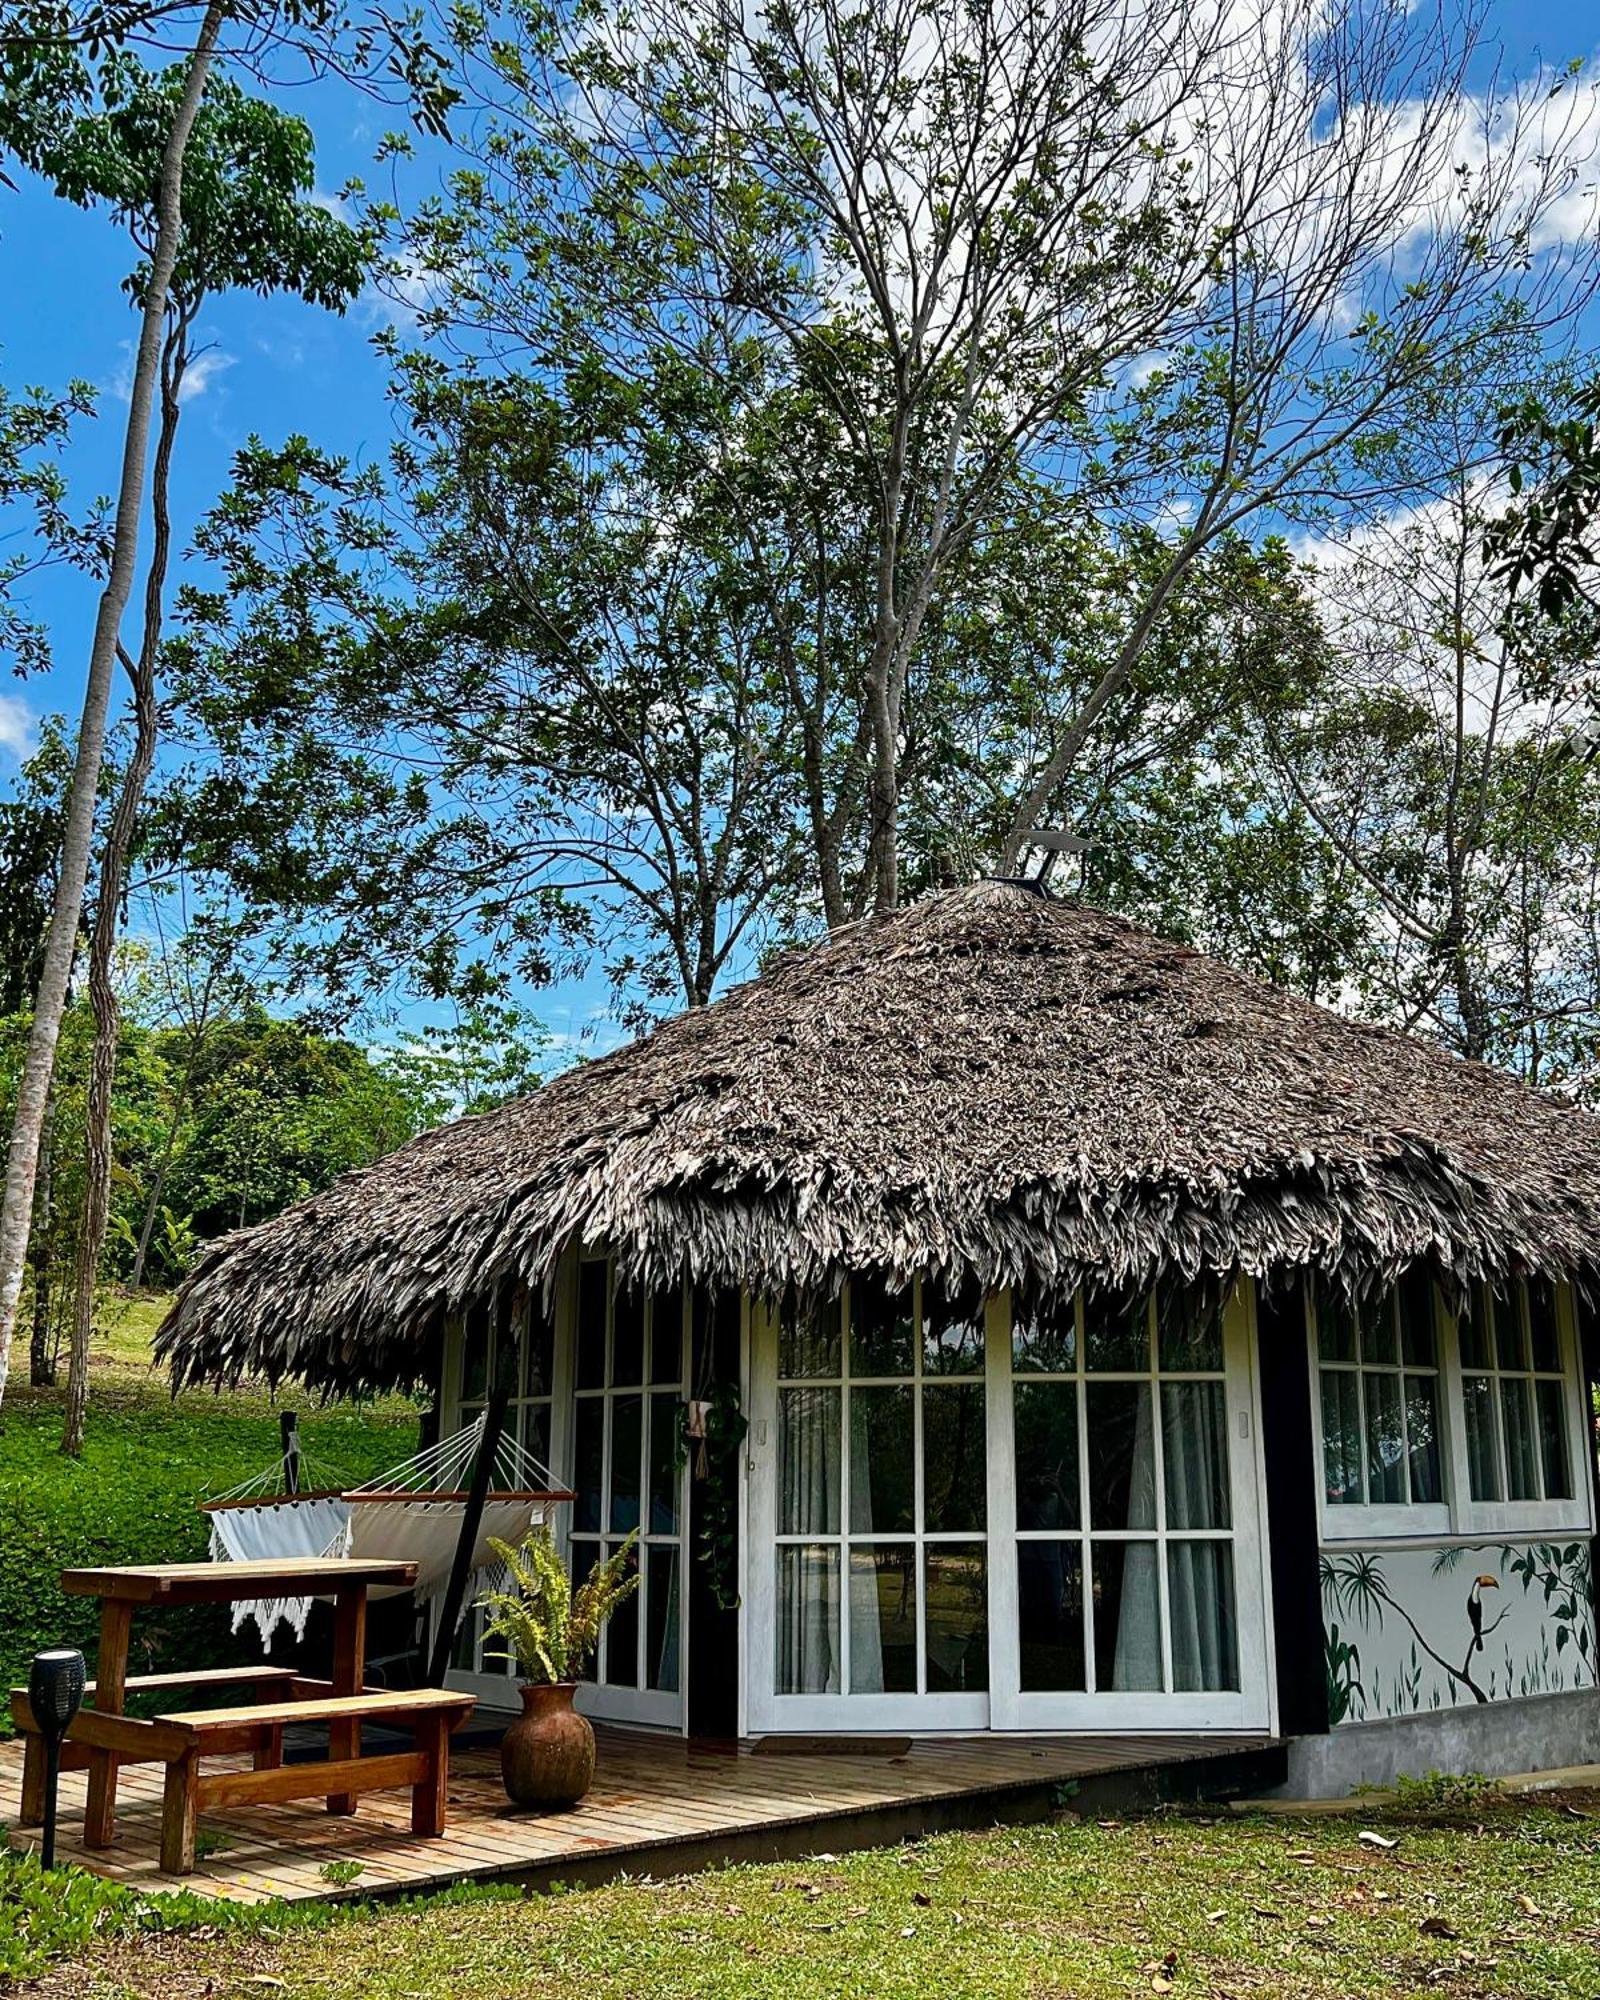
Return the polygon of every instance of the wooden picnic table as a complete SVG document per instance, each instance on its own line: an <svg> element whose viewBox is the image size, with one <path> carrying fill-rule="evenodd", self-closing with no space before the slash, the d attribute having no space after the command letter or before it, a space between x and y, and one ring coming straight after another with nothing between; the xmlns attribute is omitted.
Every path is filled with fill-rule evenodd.
<svg viewBox="0 0 1600 2000"><path fill-rule="evenodd" d="M379 1586L411 1587L418 1567L414 1562L310 1558L240 1562L207 1562L86 1568L63 1572L60 1585L67 1593L101 1600L99 1648L93 1707L95 1715L120 1716L124 1713L133 1613L139 1606L173 1607L312 1596L334 1599L334 1646L329 1688L333 1696L354 1696L364 1692L366 1610L369 1589ZM116 1729L105 1732L114 1740L90 1747L88 1796L84 1830L85 1846L107 1848L114 1838L117 1768ZM359 1754L359 1719L333 1723L329 1758L350 1760ZM352 1795L330 1795L327 1808L334 1813L354 1810Z"/></svg>

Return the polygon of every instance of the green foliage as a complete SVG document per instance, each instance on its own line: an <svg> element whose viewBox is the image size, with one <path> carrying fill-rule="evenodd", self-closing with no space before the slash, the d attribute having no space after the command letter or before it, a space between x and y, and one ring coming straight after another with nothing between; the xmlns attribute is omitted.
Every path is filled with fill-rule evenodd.
<svg viewBox="0 0 1600 2000"><path fill-rule="evenodd" d="M1400 1773L1394 1787L1396 1807L1406 1811L1432 1814L1475 1813L1497 1792L1496 1782L1479 1772L1449 1774L1431 1768L1419 1778Z"/></svg>
<svg viewBox="0 0 1600 2000"><path fill-rule="evenodd" d="M142 1900L128 1889L76 1868L45 1873L35 1858L0 1848L0 1989L9 1989L11 1983L40 1978L54 1959L80 1956L96 1941L124 1934L138 1922Z"/></svg>
<svg viewBox="0 0 1600 2000"><path fill-rule="evenodd" d="M513 1588L486 1590L478 1601L487 1614L484 1635L505 1641L507 1650L499 1656L513 1660L524 1680L532 1684L554 1684L577 1679L585 1662L595 1654L603 1627L639 1585L636 1529L611 1555L597 1562L576 1592L547 1523L532 1531L519 1548L493 1538L490 1545L508 1569Z"/></svg>
<svg viewBox="0 0 1600 2000"><path fill-rule="evenodd" d="M324 1862L318 1871L321 1878L333 1886L341 1888L350 1886L364 1873L364 1864L353 1860L340 1858Z"/></svg>
<svg viewBox="0 0 1600 2000"><path fill-rule="evenodd" d="M737 1383L718 1383L711 1391L705 1425L703 1474L696 1466L697 1550L714 1602L724 1611L736 1610L739 1602L738 1583L740 1459L749 1424L741 1408ZM678 1460L680 1467L693 1452L694 1442L687 1437L687 1409L679 1409Z"/></svg>

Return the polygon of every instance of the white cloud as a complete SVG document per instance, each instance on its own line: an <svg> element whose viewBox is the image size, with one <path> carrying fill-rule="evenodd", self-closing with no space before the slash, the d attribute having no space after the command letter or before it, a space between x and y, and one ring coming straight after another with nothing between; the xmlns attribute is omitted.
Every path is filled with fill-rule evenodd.
<svg viewBox="0 0 1600 2000"><path fill-rule="evenodd" d="M215 347L201 351L189 364L180 387L179 402L186 404L204 395L223 374L234 365L235 357Z"/></svg>
<svg viewBox="0 0 1600 2000"><path fill-rule="evenodd" d="M22 697L0 692L0 752L8 755L20 762L32 752L34 715Z"/></svg>
<svg viewBox="0 0 1600 2000"><path fill-rule="evenodd" d="M235 362L236 357L216 347L207 347L194 354L187 367L179 392L180 404L187 404L204 395ZM111 384L111 391L119 401L127 403L131 398L135 345L131 340L122 343L122 358Z"/></svg>

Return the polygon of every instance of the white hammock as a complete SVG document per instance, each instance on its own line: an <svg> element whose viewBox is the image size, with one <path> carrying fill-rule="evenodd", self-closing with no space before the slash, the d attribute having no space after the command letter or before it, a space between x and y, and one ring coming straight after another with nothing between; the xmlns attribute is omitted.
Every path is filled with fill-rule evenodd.
<svg viewBox="0 0 1600 2000"><path fill-rule="evenodd" d="M282 1460L253 1479L201 1504L210 1519L212 1560L241 1561L306 1557L413 1561L419 1566L413 1593L419 1601L438 1595L448 1580L461 1534L468 1482L486 1422L481 1414L475 1423L363 1485L351 1488L317 1483L305 1453L299 1458L306 1489L289 1495L282 1490L287 1468ZM547 1470L506 1432L501 1437L471 1559L474 1575L498 1564L490 1538L515 1543L545 1519L560 1497ZM233 1631L249 1620L256 1624L266 1648L280 1620L303 1639L310 1599L285 1599L241 1603L234 1610ZM404 1595L400 1586L374 1588L373 1597Z"/></svg>

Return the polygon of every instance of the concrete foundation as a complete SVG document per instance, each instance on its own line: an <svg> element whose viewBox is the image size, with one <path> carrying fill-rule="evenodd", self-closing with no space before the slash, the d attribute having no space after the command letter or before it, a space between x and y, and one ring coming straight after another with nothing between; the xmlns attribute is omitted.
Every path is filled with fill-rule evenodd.
<svg viewBox="0 0 1600 2000"><path fill-rule="evenodd" d="M1280 1796L1305 1799L1346 1797L1358 1786L1392 1787L1399 1776L1421 1777L1432 1769L1452 1776L1472 1772L1496 1778L1600 1762L1600 1687L1338 1726L1326 1735L1297 1737L1288 1742L1288 1772Z"/></svg>

